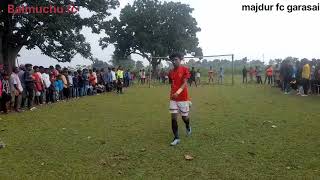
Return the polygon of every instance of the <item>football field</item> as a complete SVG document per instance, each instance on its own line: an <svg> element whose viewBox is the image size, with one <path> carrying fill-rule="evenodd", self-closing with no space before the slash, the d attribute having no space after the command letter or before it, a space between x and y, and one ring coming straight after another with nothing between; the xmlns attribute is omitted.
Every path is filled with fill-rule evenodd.
<svg viewBox="0 0 320 180"><path fill-rule="evenodd" d="M168 146L172 139L170 115L168 111L169 86L162 86L151 88L137 86L129 89L122 95L117 95L113 93L99 95L41 107L34 111L1 116L0 125L0 139L6 144L5 148L0 149L0 177L5 178L9 177L39 179L48 178L77 179L81 178L92 179L270 179L274 178L285 179L316 179L320 178L320 115L319 111L320 97L299 97L292 95L285 96L277 89L265 86L247 85L237 85L233 86L211 86L191 87L190 92L193 104L191 111L191 122L193 133L191 137L185 137L185 130L183 122L179 119L179 130L182 143L175 147ZM194 160L186 160L185 155L191 156Z"/></svg>

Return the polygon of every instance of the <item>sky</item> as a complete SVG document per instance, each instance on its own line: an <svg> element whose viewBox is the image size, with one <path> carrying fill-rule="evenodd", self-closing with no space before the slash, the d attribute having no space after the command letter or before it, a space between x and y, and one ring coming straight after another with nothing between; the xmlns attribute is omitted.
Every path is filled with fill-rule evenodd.
<svg viewBox="0 0 320 180"><path fill-rule="evenodd" d="M200 46L203 50L204 55L229 54L235 54L235 59L240 59L246 56L249 60L258 59L263 60L268 63L269 59L282 58L289 56L301 58L320 58L320 50L317 45L320 41L320 24L318 23L320 11L312 12L308 12L296 11L292 13L288 13L286 8L284 11L260 11L259 13L242 11L242 5L249 5L262 4L274 5L278 3L282 4L285 8L289 5L309 5L317 4L319 1L311 0L241 0L225 0L221 1L209 0L173 0L188 4L194 9L193 15L196 19L201 30L197 35L200 42ZM46 66L57 64L57 61L41 54L41 52L37 49L31 51L23 49L20 53L21 57L18 59L19 63L29 63ZM84 33L88 41L91 45L93 55L98 58L104 61L109 61L113 52L112 46L103 51L97 43L101 35L92 35L89 29L84 29ZM78 64L91 64L90 60L86 60L77 55L71 63L59 63L65 66L74 66ZM123 8L126 4L134 2L132 0L120 0L120 8ZM133 60L143 60L138 56L133 56ZM119 13L120 9L113 12L116 17ZM143 63L147 64L146 59Z"/></svg>

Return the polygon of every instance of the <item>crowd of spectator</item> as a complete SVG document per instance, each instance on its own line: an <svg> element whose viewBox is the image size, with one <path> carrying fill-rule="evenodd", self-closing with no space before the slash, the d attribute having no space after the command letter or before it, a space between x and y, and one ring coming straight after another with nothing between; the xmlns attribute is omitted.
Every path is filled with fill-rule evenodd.
<svg viewBox="0 0 320 180"><path fill-rule="evenodd" d="M11 111L21 112L25 110L35 110L37 105L48 104L88 96L95 95L99 93L116 91L119 95L123 93L123 87L129 87L134 79L133 75L129 69L124 71L122 67L102 69L97 70L96 68L88 69L79 69L75 71L70 70L67 68L63 68L59 65L53 66L46 68L42 66L34 66L31 64L25 64L18 67L13 67L12 72L5 71L3 67L0 64L0 112L7 113Z"/></svg>
<svg viewBox="0 0 320 180"><path fill-rule="evenodd" d="M292 62L287 60L285 60L279 64L267 66L264 71L258 66L254 68L250 67L248 70L245 66L242 71L243 75L243 83L248 83L248 74L250 78L249 82L255 82L259 84L263 84L262 79L263 73L265 77L264 84L268 83L268 84L281 89L285 94L289 94L294 92L298 95L305 96L312 95L320 93L320 61L315 60L311 61L306 59L302 59L304 60Z"/></svg>

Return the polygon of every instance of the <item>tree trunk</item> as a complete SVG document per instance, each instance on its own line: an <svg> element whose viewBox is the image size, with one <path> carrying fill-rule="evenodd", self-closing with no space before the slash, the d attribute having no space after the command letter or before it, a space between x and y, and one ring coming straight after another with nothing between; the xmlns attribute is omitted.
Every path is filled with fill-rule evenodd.
<svg viewBox="0 0 320 180"><path fill-rule="evenodd" d="M16 59L18 54L22 47L23 46L17 47L12 47L12 44L9 43L9 37L8 35L4 33L2 35L0 32L0 64L3 64L4 70L5 70L9 73L13 72L12 71L12 69L16 64Z"/></svg>
<svg viewBox="0 0 320 180"><path fill-rule="evenodd" d="M1 32L0 35L0 64L4 64L4 58L3 49L2 42L3 42L2 39L3 41L2 34Z"/></svg>
<svg viewBox="0 0 320 180"><path fill-rule="evenodd" d="M153 60L151 63L152 67L152 79L156 79L158 76L158 65L160 64L157 60Z"/></svg>
<svg viewBox="0 0 320 180"><path fill-rule="evenodd" d="M7 61L4 62L4 64L7 68L8 66L8 72L12 72L14 66L15 68L16 64L16 59L19 52L21 48L17 49L9 49Z"/></svg>
<svg viewBox="0 0 320 180"><path fill-rule="evenodd" d="M6 13L4 13L3 19L4 29L2 33L1 31L0 37L1 43L0 52L1 50L0 57L0 62L2 62L4 66L4 70L5 70L9 73L13 72L12 71L12 67L15 66L15 62L17 55L20 50L22 46L20 47L15 47L17 46L13 43L12 42L12 31L13 25L12 18L12 14ZM7 1L6 5L11 4L13 4L14 0L11 0ZM4 11L4 12L8 11L7 6Z"/></svg>
<svg viewBox="0 0 320 180"><path fill-rule="evenodd" d="M11 73L14 66L16 66L16 59L18 54L21 49L20 47L18 48L8 48L5 46L3 46L3 42L0 37L0 64L3 64L4 70L5 70L9 73Z"/></svg>

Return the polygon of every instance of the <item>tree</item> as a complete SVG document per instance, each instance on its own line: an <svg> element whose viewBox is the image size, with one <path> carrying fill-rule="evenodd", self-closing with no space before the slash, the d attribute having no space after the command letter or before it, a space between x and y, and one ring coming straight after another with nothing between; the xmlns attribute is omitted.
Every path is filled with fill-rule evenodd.
<svg viewBox="0 0 320 180"><path fill-rule="evenodd" d="M248 62L248 58L247 57L244 57L244 59L243 57L241 61L244 63L242 64L246 64Z"/></svg>
<svg viewBox="0 0 320 180"><path fill-rule="evenodd" d="M135 69L138 70L144 69L144 66L142 61L137 61L135 64Z"/></svg>
<svg viewBox="0 0 320 180"><path fill-rule="evenodd" d="M280 59L275 59L276 64L282 64L280 63L284 60Z"/></svg>
<svg viewBox="0 0 320 180"><path fill-rule="evenodd" d="M105 23L103 28L108 36L104 37L100 41L101 48L105 48L114 43L115 49L115 54L122 56L127 56L131 54L138 54L147 59L152 64L153 72L156 72L156 68L160 64L162 60L167 60L167 58L150 58L153 57L166 57L173 52L180 51L178 52L189 53L194 52L196 56L202 56L202 49L198 47L199 43L196 33L200 31L195 18L193 18L191 14L193 10L190 6L179 2L164 2L157 0L135 0L133 4L125 6L121 11L119 19L115 18L109 22Z"/></svg>
<svg viewBox="0 0 320 180"><path fill-rule="evenodd" d="M276 61L271 59L269 61L269 65L275 65Z"/></svg>
<svg viewBox="0 0 320 180"><path fill-rule="evenodd" d="M192 67L196 65L196 61L193 59L191 59L186 63L188 67L189 66Z"/></svg>
<svg viewBox="0 0 320 180"><path fill-rule="evenodd" d="M112 61L113 66L121 66L126 69L133 69L135 65L135 61L133 60L132 59L130 55L124 58L123 57L119 57L115 55L113 55L112 58L111 63Z"/></svg>
<svg viewBox="0 0 320 180"><path fill-rule="evenodd" d="M84 35L80 32L83 27L90 27L93 33L99 33L99 25L105 22L105 18L111 15L110 10L119 6L119 0L59 0L43 0L39 1L31 0L8 0L1 2L0 13L0 63L4 64L8 67L15 65L15 58L23 46L30 50L37 47L42 51L42 53L59 61L60 62L69 62L77 53L86 58L91 58L91 47L85 40ZM11 3L15 7L36 7L34 6L45 7L54 6L68 8L69 5L72 5L80 10L85 9L91 12L91 15L86 17L81 17L79 13L70 13L64 12L61 14L46 14L28 13L14 14L8 13L8 7Z"/></svg>
<svg viewBox="0 0 320 180"><path fill-rule="evenodd" d="M294 57L288 56L290 57L287 57L283 60L286 61L292 64L296 64L296 63L299 59Z"/></svg>
<svg viewBox="0 0 320 180"><path fill-rule="evenodd" d="M96 58L94 58L93 61L92 67L97 69L108 68L109 67L108 63L100 60Z"/></svg>

